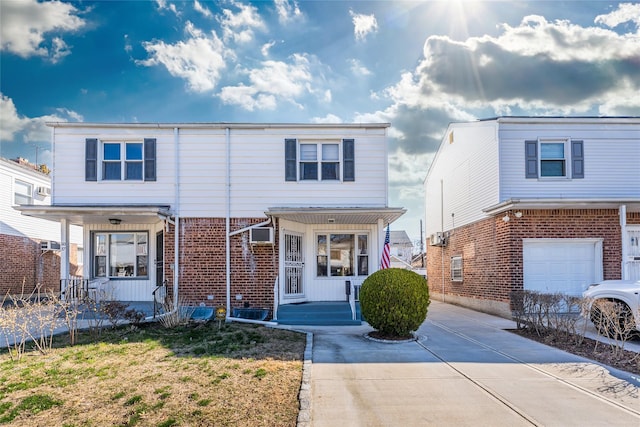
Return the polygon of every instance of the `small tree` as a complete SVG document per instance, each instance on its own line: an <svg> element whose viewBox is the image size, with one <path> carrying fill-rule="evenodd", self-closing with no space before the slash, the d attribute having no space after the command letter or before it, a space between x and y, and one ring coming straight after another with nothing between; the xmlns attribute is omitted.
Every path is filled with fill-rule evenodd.
<svg viewBox="0 0 640 427"><path fill-rule="evenodd" d="M428 307L430 303L428 287L425 278L412 271L394 268L377 271L364 280L360 293L360 299L362 314L368 323L382 335L393 337L407 337L421 325L426 318Z"/></svg>

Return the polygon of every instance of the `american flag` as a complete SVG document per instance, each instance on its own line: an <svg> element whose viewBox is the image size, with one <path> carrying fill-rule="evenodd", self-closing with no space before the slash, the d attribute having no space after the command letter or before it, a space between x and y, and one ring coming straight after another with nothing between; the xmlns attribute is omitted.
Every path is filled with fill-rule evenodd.
<svg viewBox="0 0 640 427"><path fill-rule="evenodd" d="M390 225L387 226L387 227L385 239L382 254L381 260L381 264L380 268L382 269L386 269L390 267Z"/></svg>

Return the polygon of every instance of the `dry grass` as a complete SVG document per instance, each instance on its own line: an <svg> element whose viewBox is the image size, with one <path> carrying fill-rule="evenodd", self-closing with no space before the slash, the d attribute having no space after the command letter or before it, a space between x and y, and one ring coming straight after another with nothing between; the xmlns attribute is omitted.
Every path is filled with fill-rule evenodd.
<svg viewBox="0 0 640 427"><path fill-rule="evenodd" d="M0 422L18 426L50 425L67 426L295 426L298 412L298 395L301 379L305 336L294 332L243 324L226 324L220 330L215 322L168 329L153 324L133 329L126 327L105 331L98 342L90 342L88 335L80 334L77 345L67 347L68 337L60 336L50 353L43 355L33 352L27 353L21 361L11 361L6 353L0 354Z"/></svg>

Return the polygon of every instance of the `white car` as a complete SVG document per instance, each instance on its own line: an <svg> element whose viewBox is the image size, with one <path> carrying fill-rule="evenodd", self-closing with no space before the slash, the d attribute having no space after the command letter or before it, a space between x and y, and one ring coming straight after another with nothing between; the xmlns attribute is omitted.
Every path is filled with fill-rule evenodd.
<svg viewBox="0 0 640 427"><path fill-rule="evenodd" d="M615 336L621 329L620 325L629 324L635 325L635 329L640 331L640 280L607 280L592 285L583 293L583 297L590 301L587 309L587 313L599 332L604 335L611 336ZM606 300L616 303L616 312L618 316L619 325L607 325L596 303L599 300Z"/></svg>

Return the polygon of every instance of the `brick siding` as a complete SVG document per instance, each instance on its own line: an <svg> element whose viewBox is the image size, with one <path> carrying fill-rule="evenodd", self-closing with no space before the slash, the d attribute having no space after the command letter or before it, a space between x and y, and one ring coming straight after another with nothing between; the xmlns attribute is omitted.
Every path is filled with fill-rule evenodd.
<svg viewBox="0 0 640 427"><path fill-rule="evenodd" d="M603 238L603 269L604 279L621 279L621 231L617 209L554 209L549 210L522 210L522 218L516 218L513 211L505 212L493 217L455 229L450 232L447 247L427 246L427 267L430 289L433 293L451 297L458 302L499 314L504 314L508 312L510 290L523 289L523 238ZM451 281L450 260L452 256L463 256L463 282ZM627 214L627 224L640 224L640 212ZM501 218L507 213L512 220L506 223ZM500 311L495 309L495 303L503 307Z"/></svg>
<svg viewBox="0 0 640 427"><path fill-rule="evenodd" d="M226 306L225 218L180 218L180 247L179 298L185 303L197 305L203 303L208 306ZM278 255L277 232L275 233L276 243L272 245L250 245L248 231L231 237L230 243L231 273L231 308L240 308L246 306L273 309L273 289L278 270ZM170 293L173 285L174 239L174 230L173 225L165 235L165 273ZM231 231L238 230L259 222L263 222L265 218L233 218L230 222ZM208 295L213 295L213 300L208 299ZM239 295L243 299L235 299Z"/></svg>
<svg viewBox="0 0 640 427"><path fill-rule="evenodd" d="M0 245L3 249L3 258L0 264L0 293L2 298L7 294L15 296L29 295L39 288L40 292L51 292L60 293L60 252L56 251L41 252L40 241L24 237L0 234ZM70 249L71 274L75 274L78 270L77 261L77 245L71 244Z"/></svg>

